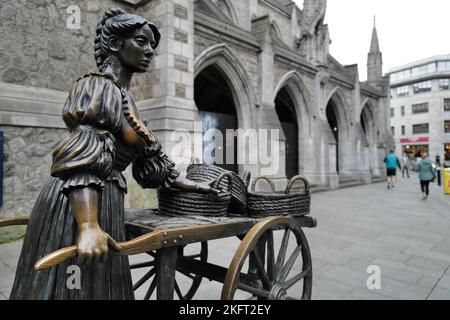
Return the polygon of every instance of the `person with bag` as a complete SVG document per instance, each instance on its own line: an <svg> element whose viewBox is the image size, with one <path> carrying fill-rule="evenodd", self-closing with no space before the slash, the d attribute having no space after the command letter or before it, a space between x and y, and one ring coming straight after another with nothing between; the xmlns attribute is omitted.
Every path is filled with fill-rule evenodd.
<svg viewBox="0 0 450 320"><path fill-rule="evenodd" d="M427 153L423 152L425 153L422 153L422 161L419 163L418 168L420 182L422 194L422 198L423 200L427 200L429 196L429 188L430 182L434 181L436 177L436 175L435 170L434 170L432 161L428 158Z"/></svg>

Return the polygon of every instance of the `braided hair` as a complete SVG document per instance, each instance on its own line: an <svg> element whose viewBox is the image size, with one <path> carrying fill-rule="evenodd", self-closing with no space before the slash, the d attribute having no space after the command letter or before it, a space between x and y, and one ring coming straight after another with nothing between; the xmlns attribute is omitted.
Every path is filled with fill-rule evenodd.
<svg viewBox="0 0 450 320"><path fill-rule="evenodd" d="M154 50L158 46L161 36L157 26L140 16L126 13L123 9L115 7L107 9L97 27L96 32L96 36L94 42L94 47L96 64L100 71L103 71L109 62L109 57L113 54L109 46L108 41L112 35L123 37L122 38L143 26L148 24L154 35L155 41L152 46Z"/></svg>

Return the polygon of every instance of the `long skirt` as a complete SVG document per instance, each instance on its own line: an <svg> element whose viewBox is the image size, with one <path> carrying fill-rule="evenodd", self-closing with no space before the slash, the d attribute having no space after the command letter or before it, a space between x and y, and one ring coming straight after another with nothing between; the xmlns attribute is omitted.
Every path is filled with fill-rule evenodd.
<svg viewBox="0 0 450 320"><path fill-rule="evenodd" d="M41 258L54 251L77 243L77 223L71 211L68 198L62 191L64 182L58 178L50 178L44 186L33 208L20 257L10 299L32 299L59 300L63 299L90 300L113 300L134 299L128 257L122 257L110 255L105 263L89 266L72 267L77 265L76 257L55 267L36 272L33 265ZM99 222L103 230L112 236L116 241L121 242L125 240L125 229L123 192L116 182L105 182L99 198ZM76 274L78 269L80 278L77 286Z"/></svg>

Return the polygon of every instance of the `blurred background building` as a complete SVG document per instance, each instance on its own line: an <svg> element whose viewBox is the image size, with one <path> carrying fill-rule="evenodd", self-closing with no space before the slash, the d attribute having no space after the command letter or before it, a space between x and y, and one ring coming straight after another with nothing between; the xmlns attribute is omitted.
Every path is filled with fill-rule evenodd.
<svg viewBox="0 0 450 320"><path fill-rule="evenodd" d="M382 56L375 27L368 57L368 82L359 81L358 65L343 66L329 54L330 37L328 25L323 23L326 11L326 0L305 0L301 10L291 0L129 0L73 1L19 0L12 2L3 2L0 9L0 129L4 135L4 201L0 215L28 215L44 180L49 176L52 150L65 133L60 114L68 92L76 79L95 68L93 42L97 23L106 8L117 5L143 16L156 23L161 28L162 40L150 72L144 75L136 75L131 89L142 116L159 136L169 154L176 142L170 138L174 130L184 129L192 134L199 130L193 125L198 121L216 129L278 129L280 133L280 153L271 157L279 160L279 169L273 176L279 186L286 184L286 179L298 174L306 175L315 186L331 188L380 180L384 174L383 157L393 143L389 122L389 78L382 75ZM254 177L262 173L263 164L233 164L227 167L240 173L249 169ZM129 177L128 205L140 206L138 188ZM245 147L233 156L249 152Z"/></svg>
<svg viewBox="0 0 450 320"><path fill-rule="evenodd" d="M391 108L390 112L392 133L395 139L396 151L399 156L404 152L414 158L420 158L421 152L427 152L433 161L438 156L450 166L450 54L432 57L394 68L390 70L391 93Z"/></svg>

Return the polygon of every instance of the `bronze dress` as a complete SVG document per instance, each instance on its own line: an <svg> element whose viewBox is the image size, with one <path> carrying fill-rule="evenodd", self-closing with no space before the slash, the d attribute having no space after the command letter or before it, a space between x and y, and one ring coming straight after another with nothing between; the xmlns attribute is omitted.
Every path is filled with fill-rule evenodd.
<svg viewBox="0 0 450 320"><path fill-rule="evenodd" d="M128 258L110 255L105 263L81 267L81 289L68 289L67 282L72 273L67 273L68 266L76 265L76 258L46 270L36 272L33 267L37 260L54 251L77 243L77 223L69 205L68 194L73 188L92 187L99 191L99 208L98 213L100 226L117 241L125 241L124 218L124 194L127 190L126 182L121 172L125 170L129 164L133 163L133 176L141 186L147 188L168 187L175 181L179 174L174 168L174 164L161 151L161 145L149 138L150 134L140 120L136 107L130 95L117 84L113 75L91 73L78 81L74 86L64 107L62 117L70 132L56 148L53 154L52 176L43 187L32 211L20 258L10 299L134 299Z"/></svg>

